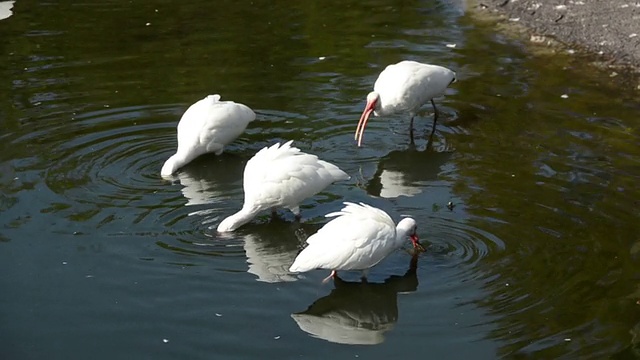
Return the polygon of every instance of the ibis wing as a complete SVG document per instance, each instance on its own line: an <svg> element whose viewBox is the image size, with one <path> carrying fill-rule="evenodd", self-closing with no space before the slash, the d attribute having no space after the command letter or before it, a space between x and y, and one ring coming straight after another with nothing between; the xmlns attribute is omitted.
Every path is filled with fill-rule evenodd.
<svg viewBox="0 0 640 360"><path fill-rule="evenodd" d="M306 198L312 196L321 191L334 181L348 179L348 175L334 165L318 160L317 156L304 153L295 147L291 147L291 140L281 146L277 144L259 151L247 164L244 175L244 185L246 199L262 203L266 206L289 205L296 205Z"/></svg>
<svg viewBox="0 0 640 360"><path fill-rule="evenodd" d="M315 234L310 237L307 241L309 245L299 254L291 268L291 271L307 271L315 269L358 270L366 269L376 264L388 254L386 245L389 241L389 230L396 231L371 219L354 224L346 217L339 217L329 222Z"/></svg>
<svg viewBox="0 0 640 360"><path fill-rule="evenodd" d="M424 64L413 61L403 61L399 63L390 65L385 68L385 69L379 76L374 86L374 91L378 92L385 105L389 107L391 111L414 111L432 98L443 95L446 89L455 78L455 73L447 68L436 65Z"/></svg>
<svg viewBox="0 0 640 360"><path fill-rule="evenodd" d="M249 122L255 120L255 114L248 106L230 101L219 101L220 96L216 94L207 96L190 106L183 115L178 126L178 137L179 143L192 144L196 144L207 147L214 143L220 145L224 145L228 144L237 138L246 128Z"/></svg>
<svg viewBox="0 0 640 360"><path fill-rule="evenodd" d="M393 250L396 231L394 223L388 215L383 211L364 204L345 203L346 205L341 211L326 215L334 218L313 235L307 239L308 247L302 251L292 267L293 271L306 271L317 268L344 270L357 270L366 269L376 264L385 257Z"/></svg>
<svg viewBox="0 0 640 360"><path fill-rule="evenodd" d="M212 103L205 116L206 120L200 133L200 143L207 145L213 143L225 145L230 143L243 133L249 123L255 119L256 115L250 108L244 105L230 101Z"/></svg>

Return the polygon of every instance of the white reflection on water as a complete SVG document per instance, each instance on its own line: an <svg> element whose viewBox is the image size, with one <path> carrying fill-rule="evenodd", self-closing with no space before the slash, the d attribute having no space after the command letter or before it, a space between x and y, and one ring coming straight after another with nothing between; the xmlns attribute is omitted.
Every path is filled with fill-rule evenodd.
<svg viewBox="0 0 640 360"><path fill-rule="evenodd" d="M193 177L188 172L180 172L176 175L182 186L181 192L187 200L184 206L189 206L211 204L221 201L223 192L214 190L215 188L215 183L206 179ZM206 215L212 212L210 206L209 208L192 212L188 214L189 216L198 215Z"/></svg>
<svg viewBox="0 0 640 360"><path fill-rule="evenodd" d="M445 180L448 166L452 153L431 151L427 150L419 151L413 146L407 149L393 151L381 158L378 164L378 169L372 178L367 182L367 192L371 195L386 198L396 198L401 196L412 197L422 194L427 188L446 186Z"/></svg>
<svg viewBox="0 0 640 360"><path fill-rule="evenodd" d="M395 198L401 196L406 196L411 197L419 194L423 191L419 187L415 186L407 185L403 173L399 171L383 170L380 176L380 182L382 187L380 191L380 196L384 198Z"/></svg>
<svg viewBox="0 0 640 360"><path fill-rule="evenodd" d="M259 281L271 283L296 281L297 277L288 272L288 268L293 262L298 252L298 242L286 237L291 231L289 223L282 227L277 227L278 222L270 224L270 235L262 235L263 232L255 231L245 234L237 232L228 236L242 239L245 252L249 266L247 272L257 276ZM206 179L204 172L196 175L194 171L189 172L183 170L174 175L179 181L182 186L181 192L187 200L184 206L208 205L203 209L197 210L189 213L188 216L203 216L202 224L206 224L218 220L218 216L211 217L211 214L219 210L216 205L228 199L228 191L223 191L221 186L213 180ZM280 234L281 229L284 233Z"/></svg>
<svg viewBox="0 0 640 360"><path fill-rule="evenodd" d="M11 10L15 1L0 1L0 20L2 20L8 18L13 14Z"/></svg>
<svg viewBox="0 0 640 360"><path fill-rule="evenodd" d="M298 252L297 247L289 248L285 248L274 243L261 238L256 234L248 234L244 236L244 247L247 259L249 265L248 272L257 276L259 281L267 282L271 283L296 281L298 278L289 273L288 269L293 262Z"/></svg>
<svg viewBox="0 0 640 360"><path fill-rule="evenodd" d="M199 215L204 216L208 215L223 207L222 205L229 201L230 197L238 195L242 198L242 185L237 184L242 178L244 163L240 158L233 156L225 156L217 157L213 155L203 155L181 169L175 174L164 178L178 181L182 187L180 190L186 201L185 206L193 206L200 209L189 213L189 216Z"/></svg>
<svg viewBox="0 0 640 360"><path fill-rule="evenodd" d="M305 311L290 315L301 329L313 336L334 343L358 345L372 345L382 343L385 339L384 334L393 329L398 319L397 293L414 292L418 288L417 270L417 256L412 256L409 270L402 276L392 275L382 283L352 282L347 282L338 278L334 280L335 287L330 294L317 300Z"/></svg>

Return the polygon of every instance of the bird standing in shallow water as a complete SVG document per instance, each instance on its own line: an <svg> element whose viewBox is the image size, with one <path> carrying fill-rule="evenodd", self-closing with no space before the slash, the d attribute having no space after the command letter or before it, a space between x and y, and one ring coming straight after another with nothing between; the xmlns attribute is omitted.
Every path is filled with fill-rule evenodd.
<svg viewBox="0 0 640 360"><path fill-rule="evenodd" d="M434 120L430 138L435 131L438 114L433 98L443 95L447 87L456 80L456 73L442 66L425 64L413 61L403 61L387 66L380 74L374 85L374 91L367 95L367 103L358 123L354 138L360 147L369 117L373 112L375 116L384 116L402 112L408 112L410 116L410 137L413 144L413 119L421 106L430 101L434 110Z"/></svg>
<svg viewBox="0 0 640 360"><path fill-rule="evenodd" d="M316 269L324 269L331 270L331 274L322 281L325 282L337 275L337 270L362 270L362 277L365 281L369 269L377 264L402 245L408 236L416 250L424 250L419 241L417 234L417 225L414 219L409 217L403 219L396 225L389 215L382 210L362 203L357 204L345 202L345 207L338 212L332 212L325 217L335 217L314 234L307 239L308 246L298 255L288 271L293 272L305 272Z"/></svg>
<svg viewBox="0 0 640 360"><path fill-rule="evenodd" d="M291 146L292 140L280 146L280 143L262 149L247 162L244 171L244 205L240 211L226 218L219 225L216 231L223 232L233 231L244 224L250 221L261 211L269 209L275 212L276 208L282 207L290 209L299 219L300 215L299 204L305 199L314 195L323 190L333 182L351 179L348 175L336 166L327 162L319 160L317 156L302 152L297 148Z"/></svg>
<svg viewBox="0 0 640 360"><path fill-rule="evenodd" d="M218 155L222 154L224 147L233 141L244 132L248 124L256 118L255 113L248 107L242 104L231 101L220 101L220 94L208 96L190 106L183 115L177 127L177 135L178 145L176 153L165 162L161 170L161 176L170 176L183 166L203 154L212 152Z"/></svg>

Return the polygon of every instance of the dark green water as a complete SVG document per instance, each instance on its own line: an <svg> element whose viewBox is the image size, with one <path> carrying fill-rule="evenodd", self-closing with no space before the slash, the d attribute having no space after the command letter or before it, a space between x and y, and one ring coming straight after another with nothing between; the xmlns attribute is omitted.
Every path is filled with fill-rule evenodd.
<svg viewBox="0 0 640 360"><path fill-rule="evenodd" d="M640 357L640 188L640 143L637 128L640 111L637 96L618 87L607 74L599 74L571 56L534 57L520 45L479 24L454 1L348 1L284 3L235 1L219 2L45 2L17 0L11 17L0 21L0 353L3 359L145 358L392 358L477 359L509 358L624 359ZM359 284L357 273L343 275L346 283L321 284L324 270L299 276L286 273L303 239L325 223L324 214L339 209L343 200L362 201L381 207L397 218L408 213L420 222L420 237L430 247L416 259L399 250L371 271L370 284ZM214 230L221 219L241 207L241 175L245 163L261 147L290 138L300 147L342 167L353 179L334 185L302 205L304 223L295 223L290 212L273 221L267 213L228 237L220 238ZM409 148L407 119L401 116L372 120L363 148L357 149L352 138L366 95L384 65L408 58L455 68L460 79L438 103L441 114L433 150L426 150L424 138ZM203 156L183 170L173 184L160 179L159 168L175 147L175 124L189 104L211 93L249 105L259 117L222 157ZM428 106L416 124L418 135L424 137L432 122Z"/></svg>

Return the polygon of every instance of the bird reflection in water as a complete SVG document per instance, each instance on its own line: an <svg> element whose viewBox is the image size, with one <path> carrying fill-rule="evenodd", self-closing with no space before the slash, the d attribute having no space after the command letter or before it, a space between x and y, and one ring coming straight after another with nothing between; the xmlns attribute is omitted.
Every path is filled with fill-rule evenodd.
<svg viewBox="0 0 640 360"><path fill-rule="evenodd" d="M212 204L216 203L223 194L221 192L214 190L216 184L204 178L198 178L192 177L186 172L179 172L176 176L183 187L181 191L183 195L187 200L184 206L190 206ZM199 210L189 213L188 216L199 215L206 215L211 212L210 207L209 209Z"/></svg>
<svg viewBox="0 0 640 360"><path fill-rule="evenodd" d="M0 20L2 20L10 17L13 13L11 9L13 8L13 3L14 5L15 1L0 1Z"/></svg>
<svg viewBox="0 0 640 360"><path fill-rule="evenodd" d="M248 267L247 272L256 276L258 281L273 283L280 282L297 281L297 277L289 273L288 269L299 251L301 243L306 239L306 235L299 236L307 231L313 232L317 230L318 225L287 222L276 217L271 219L270 224L256 224L250 233L242 234L235 234L231 239L236 240L242 240L247 260ZM229 188L233 186L242 175L243 163L239 158L229 155L217 157L213 155L204 155L180 170L172 176L182 187L181 191L186 200L185 206L191 206L202 209L190 212L188 216L202 216L202 224L215 223L219 218L212 213L219 211L216 205L228 199ZM226 171L218 171L222 167Z"/></svg>
<svg viewBox="0 0 640 360"><path fill-rule="evenodd" d="M298 281L298 277L289 272L289 267L293 262L307 238L307 233L316 232L320 225L314 224L303 224L296 222L292 223L276 217L267 224L253 225L251 231L246 233L238 233L233 237L242 239L248 266L247 272L257 276L257 281L272 283ZM228 233L221 236L230 236Z"/></svg>
<svg viewBox="0 0 640 360"><path fill-rule="evenodd" d="M371 195L387 198L395 198L401 196L413 197L419 194L432 183L435 187L440 180L439 176L445 169L453 152L418 151L415 147L411 146L407 150L393 151L381 159L378 165L378 169L371 180L366 185L366 191Z"/></svg>
<svg viewBox="0 0 640 360"><path fill-rule="evenodd" d="M316 232L321 225L315 224L302 224L298 222L292 223L278 217L273 217L268 224L251 225L251 232L241 233L233 235L235 239L242 239L248 266L247 272L257 276L257 281L272 283L296 281L300 279L289 271L289 267L293 262L310 233ZM231 236L231 235L224 233L218 236Z"/></svg>
<svg viewBox="0 0 640 360"><path fill-rule="evenodd" d="M181 191L186 200L185 206L190 206L203 207L200 205L207 205L204 209L194 211L188 214L189 216L198 215L207 215L217 210L215 204L228 200L228 194L242 176L243 163L242 159L232 155L218 156L206 154L200 157L184 167L176 173L171 176L174 183L182 185ZM226 171L219 171L222 167Z"/></svg>
<svg viewBox="0 0 640 360"><path fill-rule="evenodd" d="M248 272L256 276L258 281L271 283L295 281L299 279L288 271L290 265L294 260L298 252L298 246L296 241L286 237L291 233L290 228L280 236L270 231L268 236L263 237L254 232L243 235L244 243L244 248L247 259L248 267ZM278 226L289 228L294 225L288 224L281 224L284 226ZM270 228L274 228L273 223L271 224Z"/></svg>
<svg viewBox="0 0 640 360"><path fill-rule="evenodd" d="M402 276L392 275L382 283L356 282L347 282L336 276L334 280L335 289L328 295L317 300L305 311L291 315L301 329L315 337L328 341L336 343L358 345L371 345L383 343L385 333L393 329L398 319L397 293L413 292L418 288L417 267L418 255L414 254L411 260L409 270Z"/></svg>

